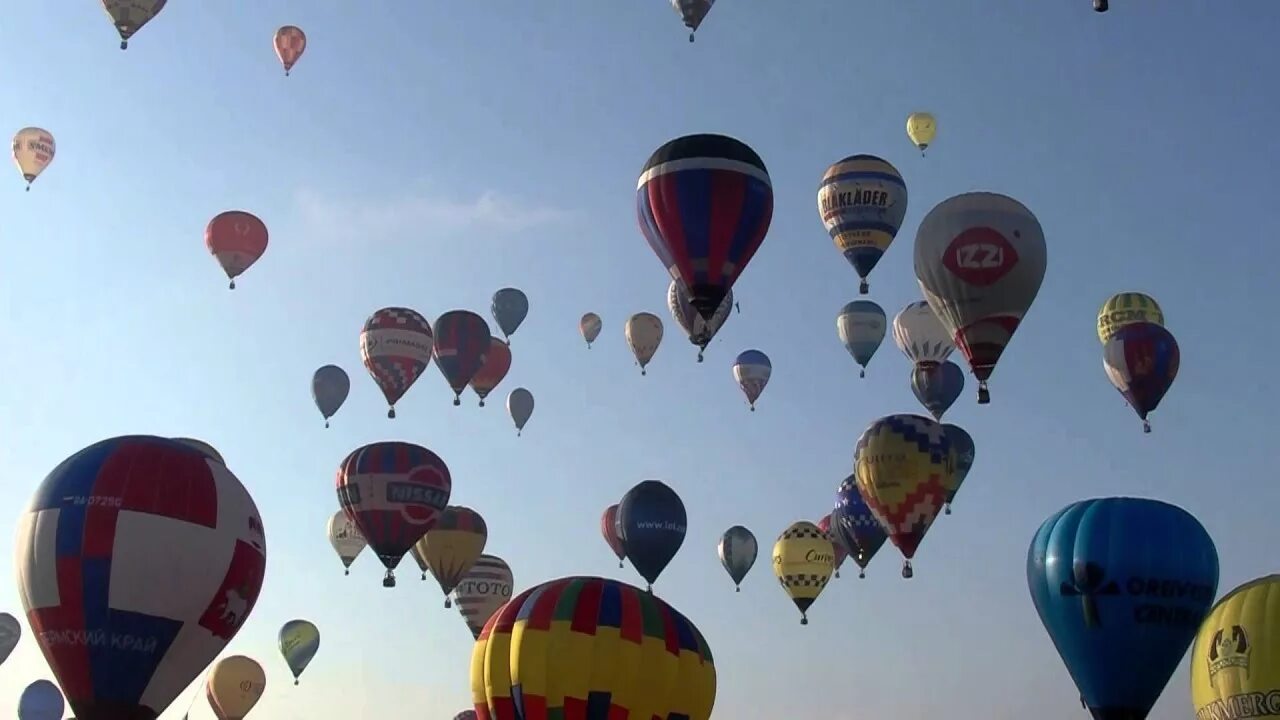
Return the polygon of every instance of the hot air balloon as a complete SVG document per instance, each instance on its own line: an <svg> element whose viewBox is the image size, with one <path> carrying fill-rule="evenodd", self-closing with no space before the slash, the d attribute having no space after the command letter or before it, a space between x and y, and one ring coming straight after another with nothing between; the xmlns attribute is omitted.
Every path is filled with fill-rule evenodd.
<svg viewBox="0 0 1280 720"><path fill-rule="evenodd" d="M754 405L766 386L771 375L771 363L769 359L764 353L757 350L746 350L738 355L732 368L734 379L739 385L749 402L750 410L754 412Z"/></svg>
<svg viewBox="0 0 1280 720"><path fill-rule="evenodd" d="M1195 717L1203 719L1260 717L1275 714L1280 698L1280 611L1280 575L1270 575L1252 580L1236 588L1220 599L1201 624L1192 647L1190 681Z"/></svg>
<svg viewBox="0 0 1280 720"><path fill-rule="evenodd" d="M858 487L856 475L849 475L838 487L835 506L831 514L831 533L838 543L844 545L860 569L859 578L865 578L865 568L887 539L886 533L864 500Z"/></svg>
<svg viewBox="0 0 1280 720"><path fill-rule="evenodd" d="M506 342L492 336L483 364L471 379L470 386L479 398L479 406L484 407L486 398L505 377L510 368L512 360L511 352Z"/></svg>
<svg viewBox="0 0 1280 720"><path fill-rule="evenodd" d="M654 152L642 169L637 188L637 213L642 233L672 278L683 283L691 303L707 321L712 317L765 238L773 213L773 192L767 170L758 155L741 141L721 135L703 134L680 137L667 143Z"/></svg>
<svg viewBox="0 0 1280 720"><path fill-rule="evenodd" d="M673 558L683 542L686 533L687 517L683 503L675 491L660 481L646 480L631 488L618 504L617 525L627 558L649 585L650 591L657 578Z"/></svg>
<svg viewBox="0 0 1280 720"><path fill-rule="evenodd" d="M455 589L454 602L474 637L478 639L484 626L497 610L511 598L513 589L513 578L511 570L505 561L495 556L481 554Z"/></svg>
<svg viewBox="0 0 1280 720"><path fill-rule="evenodd" d="M240 211L225 211L214 217L206 227L205 239L206 247L220 265L229 279L229 289L236 289L235 279L252 266L264 254L268 244L268 232L264 223L251 213Z"/></svg>
<svg viewBox="0 0 1280 720"><path fill-rule="evenodd" d="M329 428L329 420L340 408L348 396L350 388L350 379L346 372L341 368L335 365L325 365L314 371L312 382L312 391L313 401L325 420L325 427Z"/></svg>
<svg viewBox="0 0 1280 720"><path fill-rule="evenodd" d="M281 628L278 635L279 648L295 680L295 685L299 684L299 677L314 657L319 648L320 636L317 626L306 620L296 619L286 622Z"/></svg>
<svg viewBox="0 0 1280 720"><path fill-rule="evenodd" d="M361 532L386 568L383 587L395 587L394 569L409 550L437 521L448 502L452 484L449 470L442 459L432 451L411 443L396 441L385 441L362 446L351 452L340 465L336 481L339 504Z"/></svg>
<svg viewBox="0 0 1280 720"><path fill-rule="evenodd" d="M670 0L673 8L681 16L685 26L690 29L689 42L694 42L696 31L705 17L710 11L716 0Z"/></svg>
<svg viewBox="0 0 1280 720"><path fill-rule="evenodd" d="M507 397L506 405L509 413L517 429L517 435L521 436L523 428L530 418L534 409L534 398L530 391L521 387L512 390Z"/></svg>
<svg viewBox="0 0 1280 720"><path fill-rule="evenodd" d="M1114 333L1121 328L1134 323L1150 323L1164 327L1164 318L1162 310L1156 301L1148 295L1137 292L1122 292L1112 296L1101 307L1097 316L1097 333L1100 341L1104 346Z"/></svg>
<svg viewBox="0 0 1280 720"><path fill-rule="evenodd" d="M944 506L944 514L951 514L951 504L973 465L976 451L974 441L967 431L953 424L944 424L943 428L951 444L952 449L953 469L950 482L947 488L946 502Z"/></svg>
<svg viewBox="0 0 1280 720"><path fill-rule="evenodd" d="M808 625L807 611L820 594L830 578L834 568L834 547L828 535L812 523L805 521L799 521L794 523L780 535L774 546L772 559L775 576L801 613L801 625Z"/></svg>
<svg viewBox="0 0 1280 720"><path fill-rule="evenodd" d="M987 192L972 192L952 197L935 206L926 216L918 229L915 247L915 273L927 301L967 360L979 382L978 403L989 403L988 380L1007 345L1037 295L1045 274L1047 254L1043 230L1032 212L1011 197Z"/></svg>
<svg viewBox="0 0 1280 720"><path fill-rule="evenodd" d="M18 720L61 720L65 709L65 702L62 694L58 687L48 680L41 679L33 682L24 689L19 699L18 708Z"/></svg>
<svg viewBox="0 0 1280 720"><path fill-rule="evenodd" d="M129 39L160 12L166 4L167 0L103 0L104 7L121 37L120 50L127 49ZM92 720L90 717L82 720Z"/></svg>
<svg viewBox="0 0 1280 720"><path fill-rule="evenodd" d="M885 312L877 303L862 300L848 303L842 308L836 319L837 336L850 354L861 368L859 377L865 377L866 366L882 342L886 333L887 321Z"/></svg>
<svg viewBox="0 0 1280 720"><path fill-rule="evenodd" d="M242 655L234 655L219 660L210 671L206 687L206 696L210 706L218 720L243 720L260 699L265 689L266 676L262 668L255 660Z"/></svg>
<svg viewBox="0 0 1280 720"><path fill-rule="evenodd" d="M415 562L419 568L421 573L421 580L425 581L428 575L431 571L430 565L422 553L421 546L421 539L410 548L409 554Z"/></svg>
<svg viewBox="0 0 1280 720"><path fill-rule="evenodd" d="M455 715L454 720L477 720L477 716L474 710L465 710Z"/></svg>
<svg viewBox="0 0 1280 720"><path fill-rule="evenodd" d="M860 494L890 539L904 555L902 574L905 579L913 576L911 560L929 528L944 504L952 470L950 441L939 423L919 415L900 414L884 417L872 423L858 440L855 451L855 473Z"/></svg>
<svg viewBox="0 0 1280 720"><path fill-rule="evenodd" d="M604 539L619 561L619 569L624 567L623 560L626 556L626 552L619 529L617 521L618 504L613 504L606 508L601 519L601 532Z"/></svg>
<svg viewBox="0 0 1280 720"><path fill-rule="evenodd" d="M1143 720L1180 662L1214 600L1219 576L1218 558L1214 544L1201 524L1183 509L1156 500L1129 498L1100 498L1075 502L1046 519L1033 538L1027 556L1027 583L1038 614L1080 692L1082 702L1098 720Z"/></svg>
<svg viewBox="0 0 1280 720"><path fill-rule="evenodd" d="M447 506L434 525L415 545L432 572L445 596L445 608L451 607L449 596L482 553L487 540L487 526L482 517L472 509L462 506Z"/></svg>
<svg viewBox="0 0 1280 720"><path fill-rule="evenodd" d="M917 146L923 157L928 146L932 143L936 133L936 121L933 115L927 112L913 112L908 117L906 125L907 134L912 143Z"/></svg>
<svg viewBox="0 0 1280 720"><path fill-rule="evenodd" d="M820 519L816 526L827 535L833 546L834 555L833 562L833 573L836 578L840 578L839 570L845 560L849 554L848 550L833 531L831 514L829 513Z"/></svg>
<svg viewBox="0 0 1280 720"><path fill-rule="evenodd" d="M928 363L916 365L912 370L911 381L911 388L917 399L934 418L940 421L943 415L959 397L964 388L964 371L950 360L942 363Z"/></svg>
<svg viewBox="0 0 1280 720"><path fill-rule="evenodd" d="M641 374L646 375L646 367L653 357L661 342L663 335L663 328L660 318L646 311L632 315L627 321L624 329L627 342L641 369Z"/></svg>
<svg viewBox="0 0 1280 720"><path fill-rule="evenodd" d="M709 320L705 320L691 304L680 283L673 280L668 289L668 307L673 318L685 332L691 343L699 348L697 359L702 362L705 349L721 328L731 313L734 303L732 291L728 292L721 304Z"/></svg>
<svg viewBox="0 0 1280 720"><path fill-rule="evenodd" d="M356 558L367 547L367 542L357 526L353 523L344 510L339 510L329 519L327 531L331 545L339 556L346 569L343 575L349 575L349 568Z"/></svg>
<svg viewBox="0 0 1280 720"><path fill-rule="evenodd" d="M600 334L602 327L602 320L599 315L588 311L580 320L579 329L581 334L587 344L589 350L591 345Z"/></svg>
<svg viewBox="0 0 1280 720"><path fill-rule="evenodd" d="M740 592L740 585L748 572L754 564L758 554L758 543L753 534L745 527L737 525L731 527L723 533L718 546L718 554L722 565L730 576L734 583L736 592Z"/></svg>
<svg viewBox="0 0 1280 720"><path fill-rule="evenodd" d="M198 439L182 437L171 438L195 449L200 452L207 458L221 464L226 465L225 461L219 452L209 444Z"/></svg>
<svg viewBox="0 0 1280 720"><path fill-rule="evenodd" d="M874 155L860 154L845 158L827 168L818 191L817 202L820 216L836 247L853 267L860 278L860 295L869 293L867 278L893 241L903 221L907 208L907 188L899 172L891 163Z"/></svg>
<svg viewBox="0 0 1280 720"><path fill-rule="evenodd" d="M16 133L12 142L12 154L14 161L27 184L26 190L29 191L32 183L53 160L56 154L56 144L52 134L46 130L35 127L26 127Z"/></svg>
<svg viewBox="0 0 1280 720"><path fill-rule="evenodd" d="M460 395L483 365L490 346L491 337L488 325L478 314L464 310L448 311L438 319L434 326L434 343L433 356L438 367L455 394L454 406L461 405Z"/></svg>
<svg viewBox="0 0 1280 720"><path fill-rule="evenodd" d="M1104 369L1111 382L1142 420L1145 433L1151 433L1148 414L1156 409L1176 377L1180 363L1180 352L1177 342L1168 330L1153 323L1135 323L1123 327L1115 331L1104 347Z"/></svg>
<svg viewBox="0 0 1280 720"><path fill-rule="evenodd" d="M425 318L414 310L397 307L387 307L377 311L367 319L360 336L360 350L362 362L382 392L389 406L388 418L395 418L394 406L420 376L431 360L434 346L434 335L431 327Z"/></svg>
<svg viewBox="0 0 1280 720"><path fill-rule="evenodd" d="M909 304L895 316L893 324L893 334L895 343L902 353L915 365L945 362L955 348L951 338L927 302L917 301Z"/></svg>
<svg viewBox="0 0 1280 720"><path fill-rule="evenodd" d="M31 626L40 630L35 635L77 718L156 718L236 634L254 608L262 583L266 559L264 528L253 499L228 468L182 442L159 437L136 435L101 440L64 460L44 479L19 523L16 545L17 586ZM59 586L78 588L74 594L57 591Z"/></svg>
<svg viewBox="0 0 1280 720"><path fill-rule="evenodd" d="M518 328L527 316L529 308L527 296L520 290L515 288L503 288L494 293L491 305L491 314L509 344L511 336Z"/></svg>
<svg viewBox="0 0 1280 720"><path fill-rule="evenodd" d="M276 54L284 69L287 78L292 68L305 51L307 42L306 34L299 28L291 25L286 25L279 28L274 34L273 43Z"/></svg>
<svg viewBox="0 0 1280 720"><path fill-rule="evenodd" d="M5 661L16 647L21 637L21 623L11 614L5 612L0 614L0 665Z"/></svg>
<svg viewBox="0 0 1280 720"><path fill-rule="evenodd" d="M716 680L710 651L701 633L686 617L654 595L617 581L591 577L572 577L547 582L515 597L489 620L472 650L471 683L476 714L489 720L547 720L551 718L595 718L606 712L617 717L709 720L714 703Z"/></svg>

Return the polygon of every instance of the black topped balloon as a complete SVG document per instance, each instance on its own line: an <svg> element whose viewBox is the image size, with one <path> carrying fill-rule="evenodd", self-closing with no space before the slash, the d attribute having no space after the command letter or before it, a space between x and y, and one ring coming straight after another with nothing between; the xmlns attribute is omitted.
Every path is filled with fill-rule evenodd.
<svg viewBox="0 0 1280 720"><path fill-rule="evenodd" d="M686 533L687 517L683 503L675 491L660 481L646 480L630 489L619 503L617 518L618 529L627 558L649 585L649 590L682 545Z"/></svg>
<svg viewBox="0 0 1280 720"><path fill-rule="evenodd" d="M528 314L529 306L527 297L521 290L509 287L498 290L493 296L491 306L491 314L509 344L510 335L514 334Z"/></svg>
<svg viewBox="0 0 1280 720"><path fill-rule="evenodd" d="M694 42L696 31L711 9L716 0L671 0L671 4L674 10L679 13L685 26L690 30L689 39L690 43Z"/></svg>
<svg viewBox="0 0 1280 720"><path fill-rule="evenodd" d="M642 169L637 188L637 213L640 227L648 242L673 279L684 285L690 302L704 320L709 321L764 240L773 215L773 191L766 167L755 151L737 139L717 134L700 134L676 138L656 150Z"/></svg>
<svg viewBox="0 0 1280 720"><path fill-rule="evenodd" d="M460 395L484 365L492 341L488 324L478 314L464 310L454 310L446 313L436 320L434 329L433 358L455 394L454 406L460 405Z"/></svg>

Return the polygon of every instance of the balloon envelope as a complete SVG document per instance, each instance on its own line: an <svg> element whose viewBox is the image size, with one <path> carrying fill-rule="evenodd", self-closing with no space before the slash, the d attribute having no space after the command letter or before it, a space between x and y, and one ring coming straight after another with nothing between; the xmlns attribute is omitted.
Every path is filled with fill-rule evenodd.
<svg viewBox="0 0 1280 720"><path fill-rule="evenodd" d="M581 334L589 347L598 337L602 329L602 320L598 314L588 312L580 318L579 329Z"/></svg>
<svg viewBox="0 0 1280 720"><path fill-rule="evenodd" d="M480 399L480 405L484 406L484 401L487 397L505 377L511 367L512 359L511 351L507 343L496 337L492 337L483 364L471 379L470 386Z"/></svg>
<svg viewBox="0 0 1280 720"><path fill-rule="evenodd" d="M1153 323L1133 323L1115 330L1104 347L1104 369L1110 381L1144 422L1144 429L1150 430L1147 420L1148 414L1156 409L1176 378L1180 364L1180 351L1177 342L1167 329Z"/></svg>
<svg viewBox="0 0 1280 720"><path fill-rule="evenodd" d="M478 512L463 506L447 506L433 526L415 545L436 579L447 598L483 552L488 536L486 523Z"/></svg>
<svg viewBox="0 0 1280 720"><path fill-rule="evenodd" d="M617 581L591 577L570 577L545 583L517 596L491 618L472 650L471 681L476 713L492 720L546 720L552 718L595 717L600 714L592 711L605 696L616 717L709 719L715 701L716 681L712 655L701 633L688 619L654 595Z"/></svg>
<svg viewBox="0 0 1280 720"><path fill-rule="evenodd" d="M53 160L56 154L56 143L51 133L41 128L28 127L17 131L12 142L12 155L15 163L29 187L34 181Z"/></svg>
<svg viewBox="0 0 1280 720"><path fill-rule="evenodd" d="M861 279L860 293L867 294L869 290L867 278L894 239L904 219L907 208L907 188L899 172L890 162L873 155L859 154L842 159L829 167L823 177L817 196L819 214L836 247L853 267Z"/></svg>
<svg viewBox="0 0 1280 720"><path fill-rule="evenodd" d="M739 354L732 368L733 376L735 380L739 385L753 410L756 402L766 386L771 376L771 361L763 352L756 350L746 350Z"/></svg>
<svg viewBox="0 0 1280 720"><path fill-rule="evenodd" d="M294 25L286 25L279 28L273 36L273 45L276 53L287 75L305 51L307 43L307 39L304 31Z"/></svg>
<svg viewBox="0 0 1280 720"><path fill-rule="evenodd" d="M513 589L513 577L511 569L504 560L496 556L481 554L454 590L454 600L465 622L475 638L479 637L482 629L495 612L511 598Z"/></svg>
<svg viewBox="0 0 1280 720"><path fill-rule="evenodd" d="M908 138L923 152L932 143L936 135L936 121L933 115L927 112L913 112L908 116L906 127Z"/></svg>
<svg viewBox="0 0 1280 720"><path fill-rule="evenodd" d="M647 312L643 312L632 315L627 321L624 328L627 342L644 374L644 369L654 356L663 338L663 326L661 320L657 316Z"/></svg>
<svg viewBox="0 0 1280 720"><path fill-rule="evenodd" d="M861 367L865 368L885 337L887 326L887 319L884 310L876 303L864 300L847 303L837 316L836 322L837 336L850 354Z"/></svg>
<svg viewBox="0 0 1280 720"><path fill-rule="evenodd" d="M240 276L264 254L268 244L268 231L262 220L250 213L238 210L221 212L211 220L206 228L205 239L206 247L220 265L231 282L230 287L235 288L234 279Z"/></svg>
<svg viewBox="0 0 1280 720"><path fill-rule="evenodd" d="M900 350L913 364L930 363L940 363L946 361L955 348L950 335L943 326L928 303L924 301L917 301L907 305L895 318L893 324L893 332L895 343Z"/></svg>
<svg viewBox="0 0 1280 720"><path fill-rule="evenodd" d="M166 4L167 0L103 0L104 7L121 37L121 49L126 49L128 40L163 9ZM89 717L82 720L91 720Z"/></svg>
<svg viewBox="0 0 1280 720"><path fill-rule="evenodd" d="M367 546L367 542L360 530L348 516L345 510L338 510L329 520L327 526L327 532L331 545L339 556L345 567L349 568L356 558Z"/></svg>
<svg viewBox="0 0 1280 720"><path fill-rule="evenodd" d="M626 556L626 550L620 534L617 520L618 504L613 504L606 508L601 519L601 532L607 544L620 561ZM618 567L622 567L621 561Z"/></svg>
<svg viewBox="0 0 1280 720"><path fill-rule="evenodd" d="M460 395L484 364L491 342L490 329L482 317L475 313L463 310L453 310L439 317L434 326L434 338L433 357L438 367L455 394L455 405L460 404Z"/></svg>
<svg viewBox="0 0 1280 720"><path fill-rule="evenodd" d="M635 568L651 585L670 562L682 544L686 533L687 515L682 500L670 487L657 480L646 480L631 488L618 504L618 527L628 559Z"/></svg>
<svg viewBox="0 0 1280 720"><path fill-rule="evenodd" d="M691 303L705 319L710 319L763 242L773 215L773 193L769 175L758 154L739 140L721 135L703 134L676 138L656 150L643 167L637 186L637 216L645 238L673 279L683 283Z"/></svg>
<svg viewBox="0 0 1280 720"><path fill-rule="evenodd" d="M326 365L317 369L313 375L312 384L313 401L328 425L328 421L340 408L348 396L350 388L350 379L346 372L341 368L335 365Z"/></svg>
<svg viewBox="0 0 1280 720"><path fill-rule="evenodd" d="M530 391L524 388L516 388L509 393L506 404L509 413L519 434L530 418L534 409L534 398Z"/></svg>
<svg viewBox="0 0 1280 720"><path fill-rule="evenodd" d="M136 435L101 440L66 459L45 478L18 524L16 561L19 593L38 641L77 718L109 717L154 718L165 709L236 634L256 604L264 575L266 552L263 523L251 496L227 467L186 444L166 438ZM62 589L74 582L75 595Z"/></svg>
<svg viewBox="0 0 1280 720"><path fill-rule="evenodd" d="M911 377L911 388L917 399L936 420L941 420L942 416L955 402L963 391L964 383L964 371L953 362L947 361L940 363L931 363L914 366Z"/></svg>
<svg viewBox="0 0 1280 720"><path fill-rule="evenodd" d="M234 655L219 660L210 671L206 687L206 697L218 720L241 720L251 711L261 697L265 689L265 673L259 663L252 659L241 655Z"/></svg>
<svg viewBox="0 0 1280 720"><path fill-rule="evenodd" d="M734 304L732 291L729 291L710 319L704 319L690 302L681 284L673 279L668 290L668 308L673 318L684 331L692 344L704 349L720 330L730 315ZM700 361L703 353L698 352Z"/></svg>
<svg viewBox="0 0 1280 720"><path fill-rule="evenodd" d="M491 306L491 314L504 336L508 338L515 332L527 316L529 308L527 296L520 290L515 288L504 288L499 290L493 295Z"/></svg>
<svg viewBox="0 0 1280 720"><path fill-rule="evenodd" d="M394 406L420 376L431 360L434 346L434 335L431 326L422 315L411 309L398 307L386 307L377 311L367 319L360 335L360 352L363 364L382 392L389 406L388 417L394 417Z"/></svg>
<svg viewBox="0 0 1280 720"><path fill-rule="evenodd" d="M1105 345L1114 333L1121 328L1134 323L1151 323L1164 327L1164 318L1162 310L1156 301L1148 295L1137 292L1122 292L1114 295L1107 300L1099 310L1097 318L1097 332L1100 342Z"/></svg>
<svg viewBox="0 0 1280 720"><path fill-rule="evenodd" d="M740 585L748 572L754 564L758 554L758 546L756 538L747 528L735 525L724 532L718 546L718 554L722 565L728 573L736 586Z"/></svg>
<svg viewBox="0 0 1280 720"><path fill-rule="evenodd" d="M297 619L285 623L279 632L278 637L279 648L296 682L299 677L314 657L319 648L320 640L320 634L317 627L312 623L306 620Z"/></svg>
<svg viewBox="0 0 1280 720"><path fill-rule="evenodd" d="M1132 498L1099 498L1073 503L1048 518L1034 536L1027 555L1027 581L1036 610L1080 692L1081 698L1096 718L1145 718L1180 662L1213 601L1218 583L1218 558L1214 544L1201 524L1182 508L1155 500Z"/></svg>
<svg viewBox="0 0 1280 720"><path fill-rule="evenodd" d="M947 488L946 503L946 512L950 514L950 506L972 467L976 453L976 446L970 434L962 428L953 424L944 424L943 428L952 445L953 470L950 483Z"/></svg>
<svg viewBox="0 0 1280 720"><path fill-rule="evenodd" d="M212 446L208 443L194 438L178 437L172 439L189 446L199 451L209 459L225 465L225 461L219 452Z"/></svg>
<svg viewBox="0 0 1280 720"><path fill-rule="evenodd" d="M62 694L58 687L48 680L41 679L33 682L24 689L19 699L18 708L18 720L61 720L65 709L65 702Z"/></svg>
<svg viewBox="0 0 1280 720"><path fill-rule="evenodd" d="M1197 718L1227 718L1264 716L1258 710L1260 699L1268 710L1274 711L1280 682L1280 574L1254 579L1231 591L1216 604L1199 628L1191 653L1190 683L1193 704Z"/></svg>
<svg viewBox="0 0 1280 720"><path fill-rule="evenodd" d="M21 623L11 614L5 612L0 614L0 665L8 658L18 643L21 637Z"/></svg>
<svg viewBox="0 0 1280 720"><path fill-rule="evenodd" d="M838 487L835 506L830 516L832 532L839 542L843 543L861 570L865 568L887 539L886 533L864 500L858 487L856 475L850 475ZM865 572L860 572L860 577L865 577Z"/></svg>
<svg viewBox="0 0 1280 720"><path fill-rule="evenodd" d="M780 535L775 544L772 557L774 573L784 590L801 612L801 624L807 624L807 611L823 590L834 570L834 547L828 535L811 522L799 521L791 525Z"/></svg>

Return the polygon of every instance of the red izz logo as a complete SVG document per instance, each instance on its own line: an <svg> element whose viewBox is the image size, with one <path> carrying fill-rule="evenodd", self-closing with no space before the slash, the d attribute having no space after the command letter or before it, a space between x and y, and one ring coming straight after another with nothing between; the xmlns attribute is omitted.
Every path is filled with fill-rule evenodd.
<svg viewBox="0 0 1280 720"><path fill-rule="evenodd" d="M983 287L992 285L1004 277L1017 265L1019 257L1011 243L997 230L987 227L972 227L958 234L944 252L943 265L967 284Z"/></svg>

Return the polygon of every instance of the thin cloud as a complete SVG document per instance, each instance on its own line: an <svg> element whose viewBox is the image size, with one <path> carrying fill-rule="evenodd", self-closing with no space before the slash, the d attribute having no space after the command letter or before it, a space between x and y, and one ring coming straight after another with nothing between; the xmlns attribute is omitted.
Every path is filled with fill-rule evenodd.
<svg viewBox="0 0 1280 720"><path fill-rule="evenodd" d="M554 207L540 205L494 191L485 191L473 200L462 200L428 192L382 198L326 197L312 190L305 189L297 192L296 203L303 221L315 231L340 231L358 226L363 234L386 237L407 233L421 234L427 228L434 234L445 234L468 231L518 232L569 221L573 213Z"/></svg>

